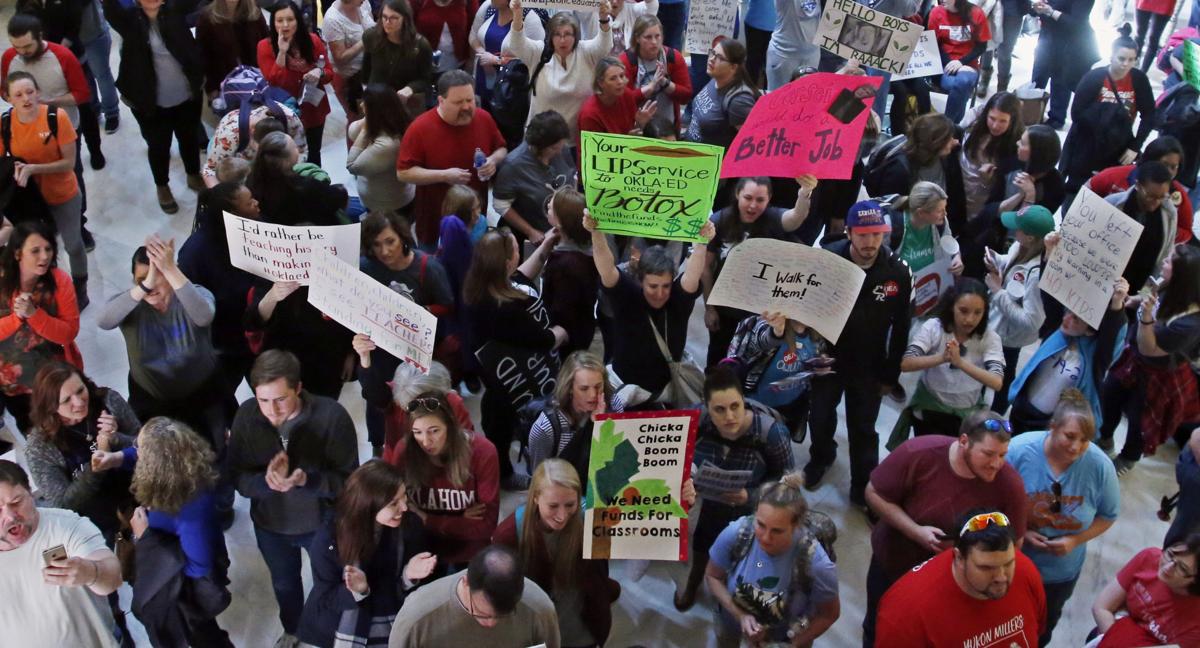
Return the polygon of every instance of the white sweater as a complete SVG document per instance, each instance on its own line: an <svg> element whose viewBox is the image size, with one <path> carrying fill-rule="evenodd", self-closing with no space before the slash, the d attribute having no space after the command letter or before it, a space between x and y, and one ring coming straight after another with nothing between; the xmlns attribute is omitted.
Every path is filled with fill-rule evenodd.
<svg viewBox="0 0 1200 648"><path fill-rule="evenodd" d="M614 34L620 33L619 43L614 39L613 47L618 53L630 48L633 28L635 21L642 15L649 15L656 16L660 0L646 0L635 2L631 0L626 0L623 4L620 12L612 16L612 29ZM599 16L598 11L577 11L573 12L581 24L582 38L586 39L591 38L599 33Z"/></svg>
<svg viewBox="0 0 1200 648"><path fill-rule="evenodd" d="M612 46L611 31L601 30L596 38L581 41L573 52L569 54L564 65L556 54L552 56L538 76L531 99L529 118L541 112L553 109L562 115L571 129L572 141L578 137L578 116L583 103L593 94L593 84L596 64L609 52ZM504 41L504 50L510 51L527 65L532 75L539 63L545 42L531 39L524 32L513 28Z"/></svg>

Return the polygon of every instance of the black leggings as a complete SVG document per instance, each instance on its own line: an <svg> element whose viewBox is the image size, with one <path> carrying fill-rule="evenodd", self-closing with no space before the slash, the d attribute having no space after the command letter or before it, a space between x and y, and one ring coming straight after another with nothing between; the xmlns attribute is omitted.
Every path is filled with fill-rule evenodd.
<svg viewBox="0 0 1200 648"><path fill-rule="evenodd" d="M171 107L159 107L151 111L132 110L148 148L147 155L154 181L157 187L168 187L172 138L178 142L179 150L185 171L189 175L200 174L200 149L197 134L200 125L201 103L197 98Z"/></svg>
<svg viewBox="0 0 1200 648"><path fill-rule="evenodd" d="M1135 38L1138 48L1139 56L1143 56L1140 68L1143 72L1147 72L1154 63L1158 52L1162 34L1172 16L1149 12L1140 9L1136 11L1137 33ZM1150 35L1147 43L1147 33ZM1145 46L1144 56L1142 53Z"/></svg>
<svg viewBox="0 0 1200 648"><path fill-rule="evenodd" d="M306 161L317 166L321 166L321 149L323 137L324 122L316 126L305 128L305 133L308 150Z"/></svg>
<svg viewBox="0 0 1200 648"><path fill-rule="evenodd" d="M1131 387L1124 386L1119 379L1110 376L1105 379L1101 389L1101 407L1103 422L1100 433L1102 438L1111 440L1123 414L1127 421L1127 430L1125 443L1119 455L1123 460L1136 461L1141 458L1144 445L1141 421L1146 389L1144 377L1135 369L1137 376L1135 384Z"/></svg>

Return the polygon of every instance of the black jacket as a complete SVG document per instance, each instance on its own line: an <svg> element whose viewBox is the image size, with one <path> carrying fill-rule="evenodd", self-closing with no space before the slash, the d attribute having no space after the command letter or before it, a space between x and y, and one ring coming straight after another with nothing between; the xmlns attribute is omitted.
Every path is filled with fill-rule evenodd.
<svg viewBox="0 0 1200 648"><path fill-rule="evenodd" d="M912 279L909 267L886 245L879 250L875 264L869 268L852 311L832 353L837 362L837 371L844 374L873 376L878 382L888 385L896 384L900 371L900 363L907 344L912 315L911 308ZM829 245L825 249L850 260L850 240L842 240Z"/></svg>
<svg viewBox="0 0 1200 648"><path fill-rule="evenodd" d="M1071 108L1072 126L1064 142L1060 168L1070 184L1081 178L1085 180L1093 172L1118 164L1119 157L1127 149L1139 151L1155 124L1155 99L1146 74L1135 68L1130 71L1135 98L1136 111L1141 117L1137 132L1133 133L1133 124L1125 107L1119 104L1099 101L1100 91L1110 77L1106 66L1088 71L1079 82ZM1079 187L1069 184L1073 190Z"/></svg>
<svg viewBox="0 0 1200 648"><path fill-rule="evenodd" d="M863 185L871 197L879 197L893 194L906 196L917 181L916 173L904 148L906 141L888 141L872 155L863 179ZM966 201L961 169L958 163L958 158L961 148L961 144L941 160L945 177L944 189L947 194L947 219L953 232L958 233L963 231L966 219ZM961 141L963 137L961 128L955 127L955 137ZM876 162L875 157L882 153L884 158Z"/></svg>
<svg viewBox="0 0 1200 648"><path fill-rule="evenodd" d="M187 561L176 536L150 527L136 543L137 578L133 583L133 596L130 608L145 628L153 646L185 648L188 644L187 630L190 620L213 619L229 605L231 598L227 585L228 558L224 555L218 556L218 568L209 576L197 579L186 577L184 571Z"/></svg>
<svg viewBox="0 0 1200 648"><path fill-rule="evenodd" d="M119 68L116 85L124 100L135 110L146 112L156 109L156 76L149 37L150 27L149 20L141 9L135 5L127 9L119 0L103 0L104 12L108 22L122 37ZM191 32L187 17L196 9L197 0L168 0L161 8L157 17L158 29L168 50L179 63L188 79L194 98L199 98L204 74L200 50Z"/></svg>

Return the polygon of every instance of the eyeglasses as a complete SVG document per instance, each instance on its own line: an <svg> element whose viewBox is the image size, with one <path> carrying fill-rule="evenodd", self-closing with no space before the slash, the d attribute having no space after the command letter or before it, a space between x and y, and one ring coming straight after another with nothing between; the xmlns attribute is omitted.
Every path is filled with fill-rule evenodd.
<svg viewBox="0 0 1200 648"><path fill-rule="evenodd" d="M426 411L438 411L441 407L441 400L435 397L419 397L409 402L405 409L410 413L412 413L419 409Z"/></svg>
<svg viewBox="0 0 1200 648"><path fill-rule="evenodd" d="M1053 480L1051 489L1054 499L1050 508L1051 512L1057 514L1062 512L1062 483Z"/></svg>
<svg viewBox="0 0 1200 648"><path fill-rule="evenodd" d="M995 433L1002 430L1010 435L1012 431L1009 421L1001 419L987 419L981 423L983 428L989 432Z"/></svg>
<svg viewBox="0 0 1200 648"><path fill-rule="evenodd" d="M1174 548L1168 548L1163 551L1163 558L1166 562L1170 563L1172 568L1181 576L1186 579L1193 579L1196 575L1194 570L1190 571L1185 569L1183 564L1178 557L1181 552L1177 552Z"/></svg>
<svg viewBox="0 0 1200 648"><path fill-rule="evenodd" d="M718 52L714 49L710 49L708 52L708 57L717 61L730 62L730 59L724 55Z"/></svg>
<svg viewBox="0 0 1200 648"><path fill-rule="evenodd" d="M1010 525L1008 517L1004 514L999 512L993 512L976 515L967 520L960 532L960 537L969 532L977 532L982 530L993 524L1002 527L1007 527Z"/></svg>

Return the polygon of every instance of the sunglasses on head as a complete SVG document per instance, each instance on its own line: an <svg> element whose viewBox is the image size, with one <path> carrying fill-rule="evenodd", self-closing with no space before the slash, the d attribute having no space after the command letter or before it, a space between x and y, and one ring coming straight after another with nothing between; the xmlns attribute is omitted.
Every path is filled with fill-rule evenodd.
<svg viewBox="0 0 1200 648"><path fill-rule="evenodd" d="M438 398L430 396L431 397L419 397L409 402L405 409L410 413L414 413L418 410L429 411L438 411L441 407L441 402Z"/></svg>
<svg viewBox="0 0 1200 648"><path fill-rule="evenodd" d="M1008 527L1010 523L1008 518L1005 514L998 512L993 512L976 515L968 519L960 531L960 537L969 532L977 532L982 530L993 524L1002 527Z"/></svg>
<svg viewBox="0 0 1200 648"><path fill-rule="evenodd" d="M1000 419L987 419L981 423L982 427L989 432L995 433L1002 430L1007 433L1011 434L1012 431L1010 423L1006 420Z"/></svg>

